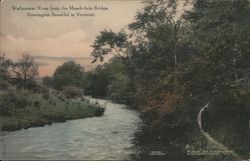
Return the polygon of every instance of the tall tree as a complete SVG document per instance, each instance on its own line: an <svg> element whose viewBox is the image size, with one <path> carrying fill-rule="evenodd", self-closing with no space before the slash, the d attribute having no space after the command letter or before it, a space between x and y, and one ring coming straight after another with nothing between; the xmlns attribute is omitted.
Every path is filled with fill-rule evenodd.
<svg viewBox="0 0 250 161"><path fill-rule="evenodd" d="M122 61L127 69L128 75L133 83L135 78L135 70L134 70L130 60L131 54L131 53L129 50L131 43L128 36L125 32L121 31L122 32L114 33L114 32L110 30L110 31L105 30L100 32L100 35L97 36L95 41L93 45L91 46L93 47L92 56L95 58L93 62L97 61L98 59L101 61L103 61L104 57L109 54L113 54L114 56L118 56Z"/></svg>
<svg viewBox="0 0 250 161"><path fill-rule="evenodd" d="M112 80L110 76L110 72L102 65L98 65L95 69L94 71L88 73L87 76L87 84L85 91L86 94L91 95L95 97L107 97L108 87L111 81Z"/></svg>
<svg viewBox="0 0 250 161"><path fill-rule="evenodd" d="M193 42L196 55L203 63L199 66L195 66L196 71L200 72L198 79L188 83L193 85L193 88L197 88L197 80L203 78L201 82L204 86L208 83L210 87L208 91L210 98L214 103L210 105L210 110L214 112L209 122L212 131L219 131L221 130L228 135L220 141L235 150L238 154L247 155L249 152L249 105L250 101L249 93L250 49L250 19L248 15L250 14L250 0L230 0L226 1L208 0L197 0L194 6L194 10L190 12L187 16L191 23L193 33L191 41Z"/></svg>
<svg viewBox="0 0 250 161"><path fill-rule="evenodd" d="M53 83L55 88L60 89L61 89L66 86L72 85L78 87L83 87L84 85L84 80L85 82L84 75L84 68L78 64L77 64L73 61L70 61L66 62L62 65L58 67L57 68L53 75Z"/></svg>
<svg viewBox="0 0 250 161"><path fill-rule="evenodd" d="M134 85L135 89L144 82L148 82L147 85L152 85L152 81L161 74L161 70L165 72L174 69L187 57L181 48L185 48L180 38L183 33L182 20L181 18L177 18L176 1L158 0L156 1L146 1L143 10L138 13L135 18L135 22L129 24L127 32L121 31L117 33L105 30L100 33L92 46L93 50L92 54L96 60L98 59L102 61L106 55L110 54L117 55L121 58L125 66L126 66L129 77Z"/></svg>
<svg viewBox="0 0 250 161"><path fill-rule="evenodd" d="M249 64L250 58L249 47L250 43L249 39L250 31L250 20L248 15L250 14L250 8L249 1L247 0L215 1L217 0L198 0L193 11L188 16L193 28L193 40L200 57L209 63L209 69L214 79L213 81L218 88L221 85L228 85L234 82L239 79L246 78L249 72Z"/></svg>
<svg viewBox="0 0 250 161"><path fill-rule="evenodd" d="M129 28L133 33L137 37L136 40L149 42L154 43L159 47L168 47L167 51L170 52L162 51L169 57L170 61L173 66L177 66L178 64L177 48L180 35L180 29L182 22L182 18L177 16L177 11L176 7L178 2L175 0L157 0L155 1L145 1L146 5L141 12L136 15L135 22L129 24Z"/></svg>
<svg viewBox="0 0 250 161"><path fill-rule="evenodd" d="M13 71L16 78L21 80L23 88L27 89L29 84L30 83L34 82L34 80L38 75L39 74L38 69L38 65L35 61L33 57L27 54L24 54L21 59L19 59L17 63L15 63L14 69Z"/></svg>

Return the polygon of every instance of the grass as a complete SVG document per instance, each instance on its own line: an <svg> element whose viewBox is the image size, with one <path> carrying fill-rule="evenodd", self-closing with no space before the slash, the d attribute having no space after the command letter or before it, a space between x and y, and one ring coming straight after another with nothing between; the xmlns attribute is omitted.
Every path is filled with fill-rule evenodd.
<svg viewBox="0 0 250 161"><path fill-rule="evenodd" d="M94 105L92 105L87 102L80 99L66 99L61 92L49 92L48 96L44 98L44 94L32 93L27 92L29 91L15 91L15 95L18 97L26 98L26 102L28 102L26 106L22 108L16 108L12 109L10 115L0 115L0 128L4 131L11 131L26 128L39 126L43 126L47 124L51 124L55 122L64 122L68 120L75 119L79 119L89 117L97 116L96 111L99 108Z"/></svg>

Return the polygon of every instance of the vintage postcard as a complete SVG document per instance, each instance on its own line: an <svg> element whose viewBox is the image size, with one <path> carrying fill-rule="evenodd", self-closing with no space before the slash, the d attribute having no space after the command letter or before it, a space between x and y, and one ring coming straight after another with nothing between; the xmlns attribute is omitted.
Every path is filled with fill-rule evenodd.
<svg viewBox="0 0 250 161"><path fill-rule="evenodd" d="M244 0L0 0L0 156L0 160L86 160L185 161L246 161L250 160L250 32L250 0Z"/></svg>

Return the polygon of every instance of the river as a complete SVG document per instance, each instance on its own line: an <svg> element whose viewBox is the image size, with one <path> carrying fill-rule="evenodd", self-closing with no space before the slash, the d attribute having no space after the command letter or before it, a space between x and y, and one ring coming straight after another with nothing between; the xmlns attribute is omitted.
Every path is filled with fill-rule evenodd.
<svg viewBox="0 0 250 161"><path fill-rule="evenodd" d="M97 101L106 108L104 115L100 117L94 117L76 120L73 120L62 123L57 123L40 127L25 129L12 132L1 133L0 138L0 159L55 159L59 160L62 159L66 160L71 159L78 160L76 159L95 160L121 160L130 159L131 156L135 156L140 152L135 146L133 142L135 135L134 135L140 128L142 124L142 121L139 117L139 113L126 107L125 105L117 104L105 100L88 98L93 102Z"/></svg>

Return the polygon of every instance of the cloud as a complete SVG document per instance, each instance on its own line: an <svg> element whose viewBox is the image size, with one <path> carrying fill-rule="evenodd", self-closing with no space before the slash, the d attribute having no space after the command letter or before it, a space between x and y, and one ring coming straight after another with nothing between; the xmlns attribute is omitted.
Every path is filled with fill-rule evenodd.
<svg viewBox="0 0 250 161"><path fill-rule="evenodd" d="M88 1L84 0L70 1L50 1L49 4L47 0L27 0L23 1L17 0L4 0L1 6L1 12L0 16L1 22L1 33L0 38L1 42L1 52L5 53L7 57L18 59L23 53L28 53L33 56L35 56L40 66L39 70L41 75L51 75L59 64L60 66L64 61L68 61L69 58L84 66L87 70L92 68L97 64L91 64L92 58L90 54L92 50L90 46L99 32L105 29L111 29L118 32L122 28L123 28L132 21L138 9L142 7L140 0L136 0L122 1L118 0L110 1ZM109 11L95 11L95 17L48 17L50 18L32 17L26 16L26 11L14 11L12 8L13 5L18 6L61 6L67 6L71 5L76 6L101 6L108 7ZM91 59L73 59L75 57L88 57ZM41 57L42 56L50 56L46 59ZM58 57L56 59L52 57Z"/></svg>
<svg viewBox="0 0 250 161"><path fill-rule="evenodd" d="M86 57L90 56L91 48L89 45L91 43L87 36L83 31L79 30L75 31L62 34L58 37L54 38L49 38L37 40L28 40L22 37L15 37L12 35L8 35L1 38L2 52L6 53L7 56L12 57L18 57L23 54L25 53L29 53L35 56L58 56L62 57L63 56Z"/></svg>

